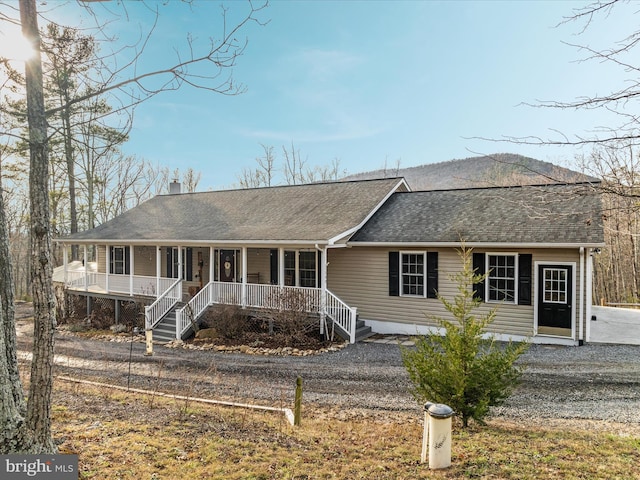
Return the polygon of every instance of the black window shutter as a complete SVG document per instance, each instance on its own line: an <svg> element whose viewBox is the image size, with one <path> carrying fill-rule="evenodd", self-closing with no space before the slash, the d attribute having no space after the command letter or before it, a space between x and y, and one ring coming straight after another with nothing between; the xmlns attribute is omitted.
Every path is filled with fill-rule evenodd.
<svg viewBox="0 0 640 480"><path fill-rule="evenodd" d="M316 286L318 288L320 288L322 284L322 270L321 266L322 262L322 251L318 250L317 253L316 269L317 273L317 280L318 282Z"/></svg>
<svg viewBox="0 0 640 480"><path fill-rule="evenodd" d="M427 298L437 298L438 282L438 252L427 252Z"/></svg>
<svg viewBox="0 0 640 480"><path fill-rule="evenodd" d="M125 274L129 275L131 273L130 270L130 255L131 255L129 246L125 246L124 249L124 253L125 269L124 267Z"/></svg>
<svg viewBox="0 0 640 480"><path fill-rule="evenodd" d="M115 262L114 261L114 248L113 246L109 246L109 272L110 274L114 274L115 267L114 266Z"/></svg>
<svg viewBox="0 0 640 480"><path fill-rule="evenodd" d="M270 249L270 282L273 286L278 284L278 273L279 269L278 266L278 249Z"/></svg>
<svg viewBox="0 0 640 480"><path fill-rule="evenodd" d="M400 280L399 273L399 261L400 257L398 251L389 251L389 296L399 296L399 284Z"/></svg>
<svg viewBox="0 0 640 480"><path fill-rule="evenodd" d="M193 277L193 254L192 247L187 247L186 250L186 280L188 281L192 281Z"/></svg>
<svg viewBox="0 0 640 480"><path fill-rule="evenodd" d="M473 253L473 264L474 274L479 275L485 275L485 253ZM475 293L475 297L485 302L485 281L483 280L482 282L474 283L473 288Z"/></svg>
<svg viewBox="0 0 640 480"><path fill-rule="evenodd" d="M532 288L532 254L520 254L518 257L518 270L519 274L518 283L518 305L532 305L532 296L531 292Z"/></svg>

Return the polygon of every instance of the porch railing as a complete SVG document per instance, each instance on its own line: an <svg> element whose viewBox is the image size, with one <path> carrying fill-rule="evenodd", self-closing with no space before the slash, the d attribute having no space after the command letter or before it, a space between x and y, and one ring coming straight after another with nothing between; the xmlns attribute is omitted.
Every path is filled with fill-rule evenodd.
<svg viewBox="0 0 640 480"><path fill-rule="evenodd" d="M83 290L86 288L97 287L108 293L117 293L148 296L154 297L170 288L175 279L162 277L134 275L132 282L130 275L111 274L91 272L75 271L73 272L67 272L67 288Z"/></svg>
<svg viewBox="0 0 640 480"><path fill-rule="evenodd" d="M213 282L211 282L206 285L182 308L176 311L176 338L181 338L183 334L187 331L190 326L192 321L195 322L201 314L205 311L207 307L213 303L212 299L214 288Z"/></svg>
<svg viewBox="0 0 640 480"><path fill-rule="evenodd" d="M277 308L282 306L281 298L287 299L287 292L297 292L302 293L305 311L310 313L325 314L343 330L349 334L351 343L355 343L356 309L349 306L332 293L327 290L325 309L322 308L322 290L317 288L284 286L264 284L247 284L243 297L243 284L226 282L211 282L203 288L181 309L176 312L176 337L180 338L188 330L192 321L196 321L208 306L215 304L226 304L257 308Z"/></svg>
<svg viewBox="0 0 640 480"><path fill-rule="evenodd" d="M357 309L348 305L331 292L327 290L326 301L325 314L331 318L335 324L339 325L342 330L349 334L349 339L350 343L355 343L356 323Z"/></svg>
<svg viewBox="0 0 640 480"><path fill-rule="evenodd" d="M152 329L175 304L182 299L182 279L178 279L161 295L149 306L145 306L145 323L146 329Z"/></svg>

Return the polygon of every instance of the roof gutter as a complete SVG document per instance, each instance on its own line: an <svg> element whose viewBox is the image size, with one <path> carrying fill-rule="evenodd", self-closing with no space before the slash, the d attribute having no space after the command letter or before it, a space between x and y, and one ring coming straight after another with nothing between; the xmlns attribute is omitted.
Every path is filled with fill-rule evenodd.
<svg viewBox="0 0 640 480"><path fill-rule="evenodd" d="M583 248L600 248L606 245L604 242L600 243L528 243L506 242L464 242L464 245L469 248ZM396 247L400 246L405 247L442 247L444 248L459 247L463 244L460 242L347 242L348 247Z"/></svg>
<svg viewBox="0 0 640 480"><path fill-rule="evenodd" d="M303 245L313 247L316 245L327 245L329 241L325 240L199 240L177 239L102 239L80 240L65 238L58 238L52 240L63 245L129 245L146 246L150 245L169 246L181 245L198 246L225 245L232 245L236 246L249 245L261 246L280 245Z"/></svg>

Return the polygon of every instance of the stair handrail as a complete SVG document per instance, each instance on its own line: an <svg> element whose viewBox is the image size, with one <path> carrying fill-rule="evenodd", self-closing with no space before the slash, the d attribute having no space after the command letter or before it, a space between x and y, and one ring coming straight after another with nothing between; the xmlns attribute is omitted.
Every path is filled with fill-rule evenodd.
<svg viewBox="0 0 640 480"><path fill-rule="evenodd" d="M176 338L181 338L191 325L191 321L195 322L202 313L212 302L213 282L210 282L193 296L185 306L176 311ZM192 315L192 319L188 317Z"/></svg>
<svg viewBox="0 0 640 480"><path fill-rule="evenodd" d="M325 314L336 324L349 335L349 343L355 343L356 337L356 324L357 308L351 307L334 294L328 290L326 290L326 303L324 307Z"/></svg>
<svg viewBox="0 0 640 480"><path fill-rule="evenodd" d="M153 329L166 314L182 297L182 279L179 278L149 306L145 306L145 328L148 330Z"/></svg>

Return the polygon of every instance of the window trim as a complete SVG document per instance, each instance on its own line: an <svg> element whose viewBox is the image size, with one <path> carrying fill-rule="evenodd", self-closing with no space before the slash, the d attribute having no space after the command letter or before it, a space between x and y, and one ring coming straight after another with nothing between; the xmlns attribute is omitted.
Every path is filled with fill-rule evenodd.
<svg viewBox="0 0 640 480"><path fill-rule="evenodd" d="M485 271L487 275L485 282L485 303L501 304L518 305L519 287L519 252L485 252ZM496 278L513 280L513 300L508 300L504 299L500 300L491 299L491 280ZM513 260L514 277L492 277L492 268L490 268L490 257L513 257L514 261Z"/></svg>
<svg viewBox="0 0 640 480"><path fill-rule="evenodd" d="M427 298L427 251L406 251L399 251L399 296L419 298ZM419 294L405 293L405 283L404 279L405 275L410 275L413 277L419 277L419 274L405 274L403 269L404 265L404 255L413 255L422 257L422 286L421 284L422 293Z"/></svg>
<svg viewBox="0 0 640 480"><path fill-rule="evenodd" d="M130 246L120 245L111 245L109 254L109 274L114 275L130 275L127 271L129 269L127 259L127 250ZM122 260L116 260L116 249L122 251ZM122 272L117 272L116 265L122 264Z"/></svg>

